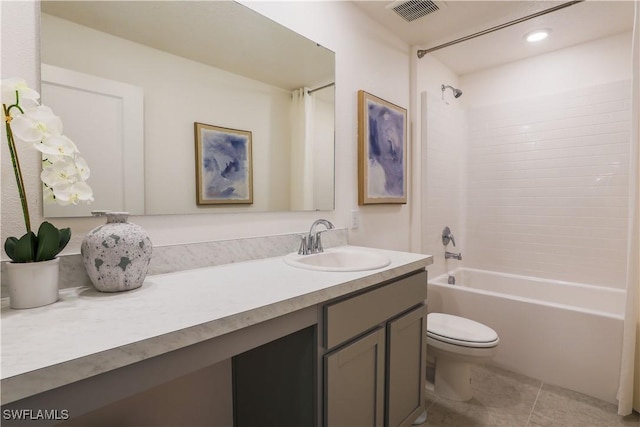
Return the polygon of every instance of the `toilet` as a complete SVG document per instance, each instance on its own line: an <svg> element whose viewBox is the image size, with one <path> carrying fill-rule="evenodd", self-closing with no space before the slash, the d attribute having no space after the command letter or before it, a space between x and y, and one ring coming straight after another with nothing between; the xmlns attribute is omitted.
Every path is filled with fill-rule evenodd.
<svg viewBox="0 0 640 427"><path fill-rule="evenodd" d="M473 396L471 385L471 365L494 356L499 340L497 333L489 327L481 323L461 317L442 313L430 313L427 317L427 354L435 359L435 372L434 391L438 396L457 401L469 401Z"/></svg>

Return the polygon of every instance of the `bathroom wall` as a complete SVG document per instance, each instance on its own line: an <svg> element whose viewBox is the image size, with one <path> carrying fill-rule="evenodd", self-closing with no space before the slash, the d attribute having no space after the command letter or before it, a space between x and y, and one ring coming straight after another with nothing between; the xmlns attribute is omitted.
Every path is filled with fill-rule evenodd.
<svg viewBox="0 0 640 427"><path fill-rule="evenodd" d="M630 34L625 33L458 77L429 55L416 63L415 86L421 91L427 91L429 114L418 122L427 124L421 143L423 168L421 233L422 251L434 254L435 263L429 270L432 277L460 265L614 287L623 287L626 256L627 151L629 122ZM437 240L444 224L451 226L459 247L448 249L463 252L463 262L443 259L444 248ZM458 101L448 97L449 106L440 101L440 86L443 82L458 87L465 93ZM464 108L464 115L441 117L446 108ZM461 129L465 129L465 144L455 145ZM425 113L419 104L416 115ZM460 183L456 186L456 172Z"/></svg>
<svg viewBox="0 0 640 427"><path fill-rule="evenodd" d="M464 121L464 112L454 103L458 102L451 97L444 101L441 96L427 92L423 92L421 104L423 132L429 135L422 160L423 199L422 204L422 243L425 253L434 254L434 263L429 269L432 278L460 266L460 261L455 259L445 260L444 251L459 252L466 248L463 201L465 157L465 128L461 125ZM451 241L445 248L441 237L444 226L449 227L455 238L455 245ZM450 90L446 95L451 95Z"/></svg>
<svg viewBox="0 0 640 427"><path fill-rule="evenodd" d="M631 75L631 33L624 33L596 40L496 67L467 74L460 77L460 83L464 92L463 100L468 107L476 107L529 99L534 96L552 95L565 91L630 79Z"/></svg>
<svg viewBox="0 0 640 427"><path fill-rule="evenodd" d="M336 209L332 212L186 215L133 217L131 220L147 229L153 242L157 246L302 232L307 230L313 220L324 216L340 228L347 228L352 209L360 209L360 228L350 231L349 243L392 249L409 250L410 230L409 205L357 206L357 90L362 89L401 106L409 106L409 47L395 36L362 14L354 5L343 2L250 2L248 6L336 52ZM1 2L2 26L2 78L17 76L25 78L33 87L39 87L39 4L30 2ZM9 236L23 234L22 216L6 145L2 143L2 242ZM42 220L41 211L38 155L34 150L22 149L20 153L30 201L32 223L37 224ZM73 237L64 254L78 253L83 236L103 221L95 218L58 219L54 223L60 227L72 227Z"/></svg>
<svg viewBox="0 0 640 427"><path fill-rule="evenodd" d="M468 130L466 190L465 203L467 238L464 248L465 266L619 288L624 287L626 269L628 197L628 164L630 129L630 34L622 34L461 77L461 87L466 92Z"/></svg>
<svg viewBox="0 0 640 427"><path fill-rule="evenodd" d="M465 252L465 244L464 213L462 209L463 183L463 174L465 162L463 98L454 99L449 89L442 100L441 84L459 87L459 77L447 67L431 55L427 55L415 61L415 69L414 84L419 95L416 100L414 124L415 130L416 164L420 171L416 176L416 194L420 194L420 204L415 208L414 235L419 237L413 242L415 250L434 255L434 264L429 267L429 276L434 277L454 268L460 263L456 260L445 260L444 255L445 250ZM445 226L449 226L456 239L457 248L450 243L446 249L441 240L442 231Z"/></svg>
<svg viewBox="0 0 640 427"><path fill-rule="evenodd" d="M630 86L628 80L512 102L490 107L481 107L468 110L468 164L466 205L467 225L466 266L498 271L619 288L624 288L627 262L628 188L628 166L630 130Z"/></svg>

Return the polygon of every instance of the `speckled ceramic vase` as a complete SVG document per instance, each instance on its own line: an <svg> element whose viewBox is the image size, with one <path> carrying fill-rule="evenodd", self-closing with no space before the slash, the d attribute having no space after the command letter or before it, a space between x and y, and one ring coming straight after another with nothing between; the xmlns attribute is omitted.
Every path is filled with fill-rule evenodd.
<svg viewBox="0 0 640 427"><path fill-rule="evenodd" d="M127 222L128 212L94 212L94 215L107 215L107 223L92 230L84 238L81 247L81 252L87 273L96 289L103 292L116 292L136 289L142 285L147 273L152 253L152 244L145 230L138 225Z"/></svg>

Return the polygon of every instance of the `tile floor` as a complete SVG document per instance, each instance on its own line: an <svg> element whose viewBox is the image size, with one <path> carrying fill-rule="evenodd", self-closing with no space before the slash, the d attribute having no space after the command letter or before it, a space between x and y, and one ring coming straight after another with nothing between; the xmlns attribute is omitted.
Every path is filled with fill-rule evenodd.
<svg viewBox="0 0 640 427"><path fill-rule="evenodd" d="M430 391L427 392L427 406L428 420L421 426L474 427L634 427L640 427L640 416L636 412L624 418L617 415L617 406L588 396L538 381L528 377L486 365L474 367L472 373L474 393L474 398L467 402L456 402L440 398Z"/></svg>

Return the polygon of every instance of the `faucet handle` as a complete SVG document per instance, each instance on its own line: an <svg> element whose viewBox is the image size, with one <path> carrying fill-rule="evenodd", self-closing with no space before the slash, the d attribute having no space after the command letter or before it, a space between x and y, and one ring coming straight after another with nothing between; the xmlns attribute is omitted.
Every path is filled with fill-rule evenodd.
<svg viewBox="0 0 640 427"><path fill-rule="evenodd" d="M301 237L300 245L298 250L298 254L301 255L305 255L309 253L306 235Z"/></svg>
<svg viewBox="0 0 640 427"><path fill-rule="evenodd" d="M451 241L454 247L456 246L453 234L452 234L450 229L447 225L443 230L442 235L442 242L445 246Z"/></svg>
<svg viewBox="0 0 640 427"><path fill-rule="evenodd" d="M319 253L324 252L321 239L321 231L320 231L315 234L314 243L314 247L313 249L315 253Z"/></svg>

